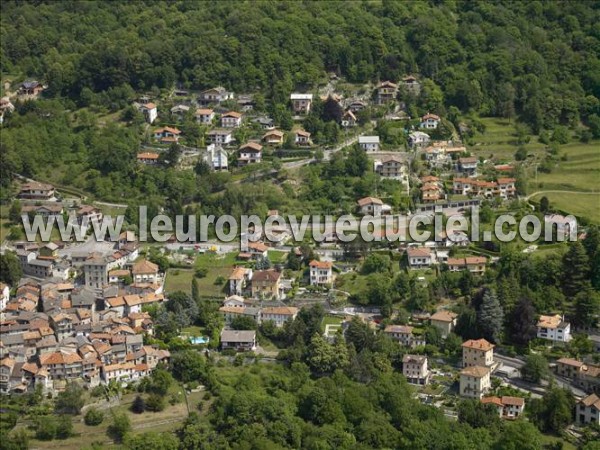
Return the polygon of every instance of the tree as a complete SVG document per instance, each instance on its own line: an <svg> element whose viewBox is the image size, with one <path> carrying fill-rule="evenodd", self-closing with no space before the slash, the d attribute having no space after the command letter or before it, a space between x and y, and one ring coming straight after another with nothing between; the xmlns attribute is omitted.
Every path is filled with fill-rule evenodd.
<svg viewBox="0 0 600 450"><path fill-rule="evenodd" d="M56 438L61 439L66 439L70 437L73 433L73 425L71 417L67 415L62 415L58 417L56 425Z"/></svg>
<svg viewBox="0 0 600 450"><path fill-rule="evenodd" d="M84 421L86 425L91 426L95 426L99 425L103 422L104 418L104 413L96 408L92 407L86 413L84 417Z"/></svg>
<svg viewBox="0 0 600 450"><path fill-rule="evenodd" d="M562 274L562 290L566 297L575 297L579 292L587 290L590 286L589 273L589 259L583 246L579 240L570 244L568 250L563 257Z"/></svg>
<svg viewBox="0 0 600 450"><path fill-rule="evenodd" d="M600 309L600 294L591 289L587 289L576 294L574 301L575 305L575 314L574 321L578 326L585 327L593 327L597 322Z"/></svg>
<svg viewBox="0 0 600 450"><path fill-rule="evenodd" d="M257 330L257 324L255 320L251 317L247 316L235 316L231 322L231 328L234 330Z"/></svg>
<svg viewBox="0 0 600 450"><path fill-rule="evenodd" d="M521 374L524 379L534 383L539 383L543 379L547 378L549 374L548 363L546 359L542 355L538 354L531 354L527 356L526 361L524 365L521 370Z"/></svg>
<svg viewBox="0 0 600 450"><path fill-rule="evenodd" d="M5 283L11 286L16 286L18 282L22 276L22 269L18 258L12 253L7 252L4 254L0 255L0 281Z"/></svg>
<svg viewBox="0 0 600 450"><path fill-rule="evenodd" d="M111 424L107 430L108 434L117 442L123 442L126 435L130 432L132 428L131 423L127 414L123 413L114 413L113 416L113 420Z"/></svg>
<svg viewBox="0 0 600 450"><path fill-rule="evenodd" d="M496 295L492 290L486 289L483 296L483 300L478 313L478 321L481 331L485 338L495 343L500 342L502 332L504 313Z"/></svg>
<svg viewBox="0 0 600 450"><path fill-rule="evenodd" d="M495 405L489 404L484 404L479 401L473 400L461 400L458 405L458 418L459 422L468 424L474 428L485 428L493 432L493 431L498 429L500 425L500 419Z"/></svg>
<svg viewBox="0 0 600 450"><path fill-rule="evenodd" d="M151 393L146 400L146 410L154 412L159 412L164 410L166 406L165 400L164 396L156 393Z"/></svg>
<svg viewBox="0 0 600 450"><path fill-rule="evenodd" d="M137 395L134 400L131 406L131 411L137 414L140 414L146 411L146 404L142 396L141 395Z"/></svg>
<svg viewBox="0 0 600 450"><path fill-rule="evenodd" d="M185 350L174 354L171 359L171 364L173 376L177 379L185 383L193 381L199 381L205 378L206 370L205 358L198 352L194 350Z"/></svg>
<svg viewBox="0 0 600 450"><path fill-rule="evenodd" d="M79 414L85 402L83 398L83 388L73 381L67 385L65 390L58 395L55 405L55 412L63 414L72 414L74 415Z"/></svg>
<svg viewBox="0 0 600 450"><path fill-rule="evenodd" d="M521 297L515 308L510 315L509 327L511 340L516 344L524 346L528 344L531 340L535 338L537 333L536 321L537 317L535 310L530 300L526 297Z"/></svg>
<svg viewBox="0 0 600 450"><path fill-rule="evenodd" d="M351 320L345 333L345 337L348 344L353 344L357 352L361 352L363 349L368 348L372 345L374 339L374 335L372 330L367 323L366 323L357 316L355 316Z"/></svg>
<svg viewBox="0 0 600 450"><path fill-rule="evenodd" d="M362 275L367 275L373 273L384 273L388 272L391 268L391 261L389 256L377 253L373 253L368 255L363 264L361 271Z"/></svg>
<svg viewBox="0 0 600 450"><path fill-rule="evenodd" d="M531 424L522 420L516 420L518 421L506 422L501 433L499 433L499 437L494 446L494 450L538 450L542 448L542 437L538 430Z"/></svg>
<svg viewBox="0 0 600 450"><path fill-rule="evenodd" d="M57 422L54 416L44 415L42 416L38 416L35 420L35 435L36 439L45 441L54 439L56 437L57 427Z"/></svg>
<svg viewBox="0 0 600 450"><path fill-rule="evenodd" d="M544 214L548 212L550 209L550 203L547 197L545 196L543 196L540 200L540 212Z"/></svg>
<svg viewBox="0 0 600 450"><path fill-rule="evenodd" d="M195 166L194 167L194 171L197 175L201 177L207 175L212 172L211 171L211 166L203 159L199 159Z"/></svg>
<svg viewBox="0 0 600 450"><path fill-rule="evenodd" d="M542 399L532 399L530 415L533 421L540 430L546 432L550 432L558 434L562 432L566 426L570 424L572 420L572 414L575 404L574 398L570 390L553 387L546 392Z"/></svg>
<svg viewBox="0 0 600 450"><path fill-rule="evenodd" d="M21 209L22 211L21 202L17 199L13 201L9 210L9 220L14 223L16 224L20 224L21 222Z"/></svg>
<svg viewBox="0 0 600 450"><path fill-rule="evenodd" d="M367 155L365 151L361 149L358 145L354 145L349 151L348 156L346 160L345 167L346 173L350 176L358 177L362 177L367 171L369 167L370 163Z"/></svg>
<svg viewBox="0 0 600 450"><path fill-rule="evenodd" d="M157 450L177 450L179 447L179 441L175 435L169 433L148 432L136 435L127 435L125 442L125 447L129 450L146 450L150 449Z"/></svg>

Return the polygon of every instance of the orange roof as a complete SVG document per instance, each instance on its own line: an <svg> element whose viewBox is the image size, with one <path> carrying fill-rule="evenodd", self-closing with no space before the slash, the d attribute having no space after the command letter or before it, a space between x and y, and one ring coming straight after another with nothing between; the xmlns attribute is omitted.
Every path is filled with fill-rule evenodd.
<svg viewBox="0 0 600 450"><path fill-rule="evenodd" d="M398 333L411 334L414 328L412 326L398 325L388 325L384 330L384 332L389 333Z"/></svg>
<svg viewBox="0 0 600 450"><path fill-rule="evenodd" d="M267 132L263 135L263 139L267 138L266 137L274 135L280 138L281 138L284 136L284 132L283 132L279 130L272 130Z"/></svg>
<svg viewBox="0 0 600 450"><path fill-rule="evenodd" d="M385 87L388 87L397 88L397 84L394 83L390 81L382 81L377 87L377 89Z"/></svg>
<svg viewBox="0 0 600 450"><path fill-rule="evenodd" d="M407 249L407 253L409 257L428 257L432 254L431 253L430 249L426 247L408 247Z"/></svg>
<svg viewBox="0 0 600 450"><path fill-rule="evenodd" d="M238 267L234 268L231 274L228 279L231 280L241 280L245 277L248 270L248 269L241 267Z"/></svg>
<svg viewBox="0 0 600 450"><path fill-rule="evenodd" d="M421 177L420 180L423 183L439 182L439 178L435 176L423 176L425 177Z"/></svg>
<svg viewBox="0 0 600 450"><path fill-rule="evenodd" d="M541 315L538 321L537 325L538 327L549 328L558 328L562 321L562 317L559 314L552 316Z"/></svg>
<svg viewBox="0 0 600 450"><path fill-rule="evenodd" d="M222 117L226 117L241 118L242 116L242 114L238 112L232 111L230 111L223 114Z"/></svg>
<svg viewBox="0 0 600 450"><path fill-rule="evenodd" d="M207 109L197 109L195 113L197 115L209 115L213 114L213 110L211 109L205 108Z"/></svg>
<svg viewBox="0 0 600 450"><path fill-rule="evenodd" d="M297 129L296 134L300 136L310 137L311 133L308 132L304 130L298 130Z"/></svg>
<svg viewBox="0 0 600 450"><path fill-rule="evenodd" d="M159 158L159 154L157 153L148 152L138 153L137 158L139 160L155 160Z"/></svg>
<svg viewBox="0 0 600 450"><path fill-rule="evenodd" d="M519 397L507 396L502 396L501 400L503 405L505 405L524 406L525 402L524 398Z"/></svg>
<svg viewBox="0 0 600 450"><path fill-rule="evenodd" d="M495 346L486 340L484 339L472 340L472 339L463 343L462 346L463 348L467 348L486 351L492 350Z"/></svg>
<svg viewBox="0 0 600 450"><path fill-rule="evenodd" d="M422 117L422 120L427 120L429 119L438 120L439 122L440 118L438 115L430 113L428 113Z"/></svg>
<svg viewBox="0 0 600 450"><path fill-rule="evenodd" d="M148 109L152 109L156 108L156 105L153 103L147 103L143 105L142 106Z"/></svg>
<svg viewBox="0 0 600 450"><path fill-rule="evenodd" d="M261 242L251 242L247 244L249 249L261 252L267 251L270 248Z"/></svg>
<svg viewBox="0 0 600 450"><path fill-rule="evenodd" d="M332 266L332 262L328 261L320 261L314 260L309 263L310 267L315 267L321 269L331 269L333 265Z"/></svg>
<svg viewBox="0 0 600 450"><path fill-rule="evenodd" d="M154 133L157 134L165 132L171 133L177 135L181 134L181 132L179 129L166 126L168 127L163 127L155 130Z"/></svg>
<svg viewBox="0 0 600 450"><path fill-rule="evenodd" d="M40 356L40 361L42 365L61 364L71 364L77 362L81 362L82 358L76 353L67 353L59 351L55 352L44 354Z"/></svg>
<svg viewBox="0 0 600 450"><path fill-rule="evenodd" d="M261 310L261 314L282 315L291 315L289 316L295 315L298 313L299 309L295 307L268 307Z"/></svg>
<svg viewBox="0 0 600 450"><path fill-rule="evenodd" d="M451 322L459 316L455 313L450 311L445 310L441 310L433 314L430 318L430 320L433 320L443 322Z"/></svg>
<svg viewBox="0 0 600 450"><path fill-rule="evenodd" d="M588 396L579 401L579 402L587 407L589 407L593 405L596 409L600 410L600 398L597 394L592 394Z"/></svg>
<svg viewBox="0 0 600 450"><path fill-rule="evenodd" d="M515 178L498 178L497 181L498 184L509 184L517 182Z"/></svg>
<svg viewBox="0 0 600 450"><path fill-rule="evenodd" d="M500 398L495 396L490 396L492 397L484 397L481 399L481 403L486 404L493 404L500 407L504 406L501 399Z"/></svg>
<svg viewBox="0 0 600 450"><path fill-rule="evenodd" d="M262 150L263 146L255 142L249 142L241 146L239 150L253 150L259 152Z"/></svg>
<svg viewBox="0 0 600 450"><path fill-rule="evenodd" d="M477 378L481 378L490 373L490 369L486 367L478 366L472 366L462 369L460 373L462 377L462 375L471 376Z"/></svg>
<svg viewBox="0 0 600 450"><path fill-rule="evenodd" d="M569 358L561 358L557 360L557 363L572 366L579 368L584 366L585 364L582 362L575 359Z"/></svg>
<svg viewBox="0 0 600 450"><path fill-rule="evenodd" d="M219 312L224 313L239 314L243 314L246 308L244 307L243 307L223 306L219 308Z"/></svg>
<svg viewBox="0 0 600 450"><path fill-rule="evenodd" d="M383 201L378 198L370 197L367 197L360 199L357 201L358 205L362 207L366 205L373 204L383 205Z"/></svg>
<svg viewBox="0 0 600 450"><path fill-rule="evenodd" d="M142 259L134 264L132 271L133 274L156 274L159 270L159 266L145 259Z"/></svg>

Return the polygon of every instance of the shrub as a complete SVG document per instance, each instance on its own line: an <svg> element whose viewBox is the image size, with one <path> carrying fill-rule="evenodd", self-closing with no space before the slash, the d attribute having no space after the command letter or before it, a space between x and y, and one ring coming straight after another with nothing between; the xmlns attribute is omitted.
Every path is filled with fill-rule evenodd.
<svg viewBox="0 0 600 450"><path fill-rule="evenodd" d="M101 424L104 418L104 416L103 412L95 408L90 408L86 413L84 417L84 421L86 425L91 426L96 426Z"/></svg>
<svg viewBox="0 0 600 450"><path fill-rule="evenodd" d="M139 395L134 399L134 401L131 406L131 411L137 414L139 414L143 413L146 409L146 404L143 398Z"/></svg>
<svg viewBox="0 0 600 450"><path fill-rule="evenodd" d="M146 408L148 411L159 412L164 410L166 405L164 397L158 394L152 393L147 397L146 402Z"/></svg>

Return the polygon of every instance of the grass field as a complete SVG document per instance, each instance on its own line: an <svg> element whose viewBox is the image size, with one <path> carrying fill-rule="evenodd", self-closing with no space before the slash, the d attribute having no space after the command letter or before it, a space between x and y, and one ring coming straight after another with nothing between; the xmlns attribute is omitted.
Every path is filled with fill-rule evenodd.
<svg viewBox="0 0 600 450"><path fill-rule="evenodd" d="M532 200L539 202L542 196L546 196L550 202L551 207L559 210L564 211L579 217L585 217L595 223L600 223L600 193L578 193L556 192L549 192L535 195Z"/></svg>
<svg viewBox="0 0 600 450"><path fill-rule="evenodd" d="M515 126L514 121L510 122L506 119L494 118L481 118L480 120L486 127L485 133L476 135L473 140L475 145L468 148L474 156L483 157L487 159L492 158L500 162L510 162L514 160L514 155L518 147L516 143ZM539 143L536 136L531 136L530 142L524 146L528 152L535 153L542 150L544 145Z"/></svg>

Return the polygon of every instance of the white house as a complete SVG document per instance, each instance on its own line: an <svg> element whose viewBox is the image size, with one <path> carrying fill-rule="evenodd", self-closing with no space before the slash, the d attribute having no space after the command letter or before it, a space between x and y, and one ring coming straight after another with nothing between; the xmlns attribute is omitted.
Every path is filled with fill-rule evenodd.
<svg viewBox="0 0 600 450"><path fill-rule="evenodd" d="M365 215L380 216L382 213L384 204L381 199L372 197L366 197L358 200L357 202L360 212Z"/></svg>
<svg viewBox="0 0 600 450"><path fill-rule="evenodd" d="M207 162L211 167L214 171L228 170L228 155L226 151L220 146L213 144L209 144L207 147L207 151L204 157L205 162Z"/></svg>
<svg viewBox="0 0 600 450"><path fill-rule="evenodd" d="M133 281L136 283L156 283L158 280L159 266L147 260L143 259L133 265L132 269Z"/></svg>
<svg viewBox="0 0 600 450"><path fill-rule="evenodd" d="M428 369L428 360L426 356L405 354L403 357L403 375L407 378L408 382L413 384L424 385L428 384L430 373Z"/></svg>
<svg viewBox="0 0 600 450"><path fill-rule="evenodd" d="M238 163L241 165L246 165L250 164L259 163L262 161L262 150L263 146L255 142L249 142L240 147L239 152Z"/></svg>
<svg viewBox="0 0 600 450"><path fill-rule="evenodd" d="M217 129L211 130L208 134L208 140L212 143L219 145L228 145L232 143L233 139L233 134L231 130L223 129Z"/></svg>
<svg viewBox="0 0 600 450"><path fill-rule="evenodd" d="M419 247L411 246L406 249L408 260L409 268L414 269L425 268L429 267L432 263L432 258L430 249L426 247Z"/></svg>
<svg viewBox="0 0 600 450"><path fill-rule="evenodd" d="M241 267L237 267L233 269L233 270L228 279L229 285L229 293L232 295L236 295L241 296L248 284L252 278L252 269L248 268Z"/></svg>
<svg viewBox="0 0 600 450"><path fill-rule="evenodd" d="M200 108L196 110L195 114L194 114L197 122L203 124L211 124L215 116L214 112L212 109L206 108Z"/></svg>
<svg viewBox="0 0 600 450"><path fill-rule="evenodd" d="M310 271L310 284L314 285L333 284L333 263L326 261L318 261L314 260L309 263Z"/></svg>
<svg viewBox="0 0 600 450"><path fill-rule="evenodd" d="M237 128L241 126L243 117L243 114L234 111L230 111L225 113L221 117L221 126L224 128Z"/></svg>
<svg viewBox="0 0 600 450"><path fill-rule="evenodd" d="M142 104L137 107L138 111L142 113L143 114L146 121L147 122L151 124L155 121L158 116L157 109L156 105L153 103L145 103L147 104Z"/></svg>
<svg viewBox="0 0 600 450"><path fill-rule="evenodd" d="M292 93L290 96L293 111L297 114L301 114L305 115L309 113L312 104L313 96L312 94Z"/></svg>
<svg viewBox="0 0 600 450"><path fill-rule="evenodd" d="M379 150L380 141L379 136L359 136L358 141L360 148L366 151L370 151L375 152Z"/></svg>
<svg viewBox="0 0 600 450"><path fill-rule="evenodd" d="M153 134L155 139L165 142L177 142L181 133L180 129L169 127L164 127L155 130Z"/></svg>
<svg viewBox="0 0 600 450"><path fill-rule="evenodd" d="M217 86L219 87L209 89L201 92L198 98L199 102L203 104L214 103L218 103L233 99L233 92L229 92L223 86Z"/></svg>
<svg viewBox="0 0 600 450"><path fill-rule="evenodd" d="M477 176L478 159L475 157L462 157L464 158L459 158L458 163L458 167L459 171L469 176Z"/></svg>
<svg viewBox="0 0 600 450"><path fill-rule="evenodd" d="M0 282L0 311L4 310L5 309L10 297L10 290L9 286L5 284Z"/></svg>
<svg viewBox="0 0 600 450"><path fill-rule="evenodd" d="M277 327L281 327L289 320L293 320L297 315L299 311L298 308L292 307L268 307L262 309L260 319L263 323L267 321L273 321Z"/></svg>
<svg viewBox="0 0 600 450"><path fill-rule="evenodd" d="M172 116L179 120L183 120L185 116L188 112L190 110L190 106L181 104L179 104L172 107L170 111Z"/></svg>
<svg viewBox="0 0 600 450"><path fill-rule="evenodd" d="M297 130L295 134L295 144L301 146L307 146L311 145L311 138L310 140L311 133L308 132L304 130Z"/></svg>
<svg viewBox="0 0 600 450"><path fill-rule="evenodd" d="M557 342L568 342L571 340L570 323L565 321L563 316L557 314L552 316L542 315L540 317L537 324L537 337Z"/></svg>
<svg viewBox="0 0 600 450"><path fill-rule="evenodd" d="M428 113L421 118L420 128L425 129L437 129L438 126L440 122L440 117L434 114Z"/></svg>
<svg viewBox="0 0 600 450"><path fill-rule="evenodd" d="M419 131L414 131L416 132L411 132L409 135L409 143L411 147L420 147L428 145L431 139L429 135L426 133Z"/></svg>
<svg viewBox="0 0 600 450"><path fill-rule="evenodd" d="M471 366L461 370L460 375L460 385L459 394L463 397L481 399L491 388L491 379L490 377L491 371L488 367L476 366Z"/></svg>

